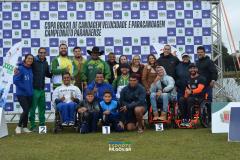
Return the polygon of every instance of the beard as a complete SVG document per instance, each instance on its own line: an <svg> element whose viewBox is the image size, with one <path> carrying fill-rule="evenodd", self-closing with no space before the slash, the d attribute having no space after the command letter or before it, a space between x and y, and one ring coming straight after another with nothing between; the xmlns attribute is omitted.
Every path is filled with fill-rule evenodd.
<svg viewBox="0 0 240 160"><path fill-rule="evenodd" d="M75 58L80 59L82 57L80 55L76 55Z"/></svg>
<svg viewBox="0 0 240 160"><path fill-rule="evenodd" d="M66 52L64 51L65 52L61 51L60 54L62 56L67 56L68 52L67 54L67 50Z"/></svg>

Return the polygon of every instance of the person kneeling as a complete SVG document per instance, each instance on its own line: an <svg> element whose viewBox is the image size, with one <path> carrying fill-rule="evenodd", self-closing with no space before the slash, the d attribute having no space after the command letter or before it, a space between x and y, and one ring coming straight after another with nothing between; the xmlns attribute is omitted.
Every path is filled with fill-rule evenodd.
<svg viewBox="0 0 240 160"><path fill-rule="evenodd" d="M110 91L106 90L104 93L103 101L100 102L100 106L103 113L103 119L102 117L103 123L103 125L107 126L111 126L112 124L113 129L118 132L124 131L124 126L122 122L120 120L120 115L118 111L117 112L118 105L117 101L113 100L112 99L112 93Z"/></svg>
<svg viewBox="0 0 240 160"><path fill-rule="evenodd" d="M120 94L120 102L121 106L120 111L125 118L125 122L126 124L127 130L135 130L136 128L138 129L138 133L143 133L144 128L143 115L144 115L146 110L147 110L147 105L145 100L146 94L145 88L140 84L139 83L137 77L133 74L131 74L129 80L129 84L125 87L122 90Z"/></svg>
<svg viewBox="0 0 240 160"><path fill-rule="evenodd" d="M61 114L62 126L73 125L74 125L75 115L76 111L76 107L79 102L81 99L81 93L79 88L71 84L71 78L70 73L66 72L67 73L63 73L62 77L63 81L63 84L55 89L53 93L53 99L56 105L56 108L60 113Z"/></svg>
<svg viewBox="0 0 240 160"><path fill-rule="evenodd" d="M80 122L80 133L84 133L95 132L97 131L97 123L100 117L100 110L98 102L95 100L94 96L94 92L92 91L88 91L86 94L86 99L80 102L80 103L77 109L78 114L78 118Z"/></svg>

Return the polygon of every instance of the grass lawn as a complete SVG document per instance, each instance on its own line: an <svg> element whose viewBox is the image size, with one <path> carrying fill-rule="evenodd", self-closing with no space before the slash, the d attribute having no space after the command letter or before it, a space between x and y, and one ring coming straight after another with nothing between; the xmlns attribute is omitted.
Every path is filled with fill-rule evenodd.
<svg viewBox="0 0 240 160"><path fill-rule="evenodd" d="M10 134L8 137L0 139L0 160L79 160L94 160L92 159L100 160L104 159L109 160L143 160L147 159L156 160L204 160L239 160L240 156L240 143L227 143L227 134L211 134L210 129L205 129L201 128L197 129L169 129L162 132L155 132L154 130L147 129L143 134L139 134L136 132L114 133L107 135L103 135L100 133L94 133L82 135L76 133L69 128L58 134L54 134L50 131L44 135L40 135L36 133L16 135L14 134L15 124L8 125ZM109 141L131 142L131 152L110 152L108 146ZM51 123L49 128L51 128Z"/></svg>

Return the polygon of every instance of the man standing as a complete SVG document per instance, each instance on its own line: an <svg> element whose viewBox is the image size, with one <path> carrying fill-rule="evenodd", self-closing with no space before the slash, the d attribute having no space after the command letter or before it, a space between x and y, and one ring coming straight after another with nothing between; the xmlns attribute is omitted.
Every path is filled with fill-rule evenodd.
<svg viewBox="0 0 240 160"><path fill-rule="evenodd" d="M179 60L176 56L172 55L171 50L171 46L169 45L165 45L163 51L163 52L157 60L157 63L159 66L163 66L165 69L167 74L172 77L176 80L176 75L175 71L177 64L178 66Z"/></svg>
<svg viewBox="0 0 240 160"><path fill-rule="evenodd" d="M34 57L34 60L32 65L33 79L33 98L32 105L30 109L30 114L29 118L31 126L30 130L34 131L36 130L35 117L35 112L38 105L39 122L39 126L44 126L45 124L45 111L46 107L45 102L45 90L44 92L45 84L45 77L51 78L53 76L52 75L49 70L50 69L47 61L46 60L46 55L47 53L45 48L42 47L38 49L38 55Z"/></svg>
<svg viewBox="0 0 240 160"><path fill-rule="evenodd" d="M108 61L107 62L110 68L111 74L111 78L109 79L109 83L112 84L114 79L117 77L115 77L116 75L116 70L118 66L117 62L116 61L116 57L114 53L112 52L111 51L108 55Z"/></svg>
<svg viewBox="0 0 240 160"><path fill-rule="evenodd" d="M120 106L121 104L120 110L125 116L125 121L127 130L135 130L136 128L138 129L138 133L143 133L144 126L143 121L143 116L147 109L147 105L145 100L146 94L145 88L140 84L139 83L136 76L133 74L134 75L130 75L129 82L129 84L125 87L122 90L120 94Z"/></svg>
<svg viewBox="0 0 240 160"><path fill-rule="evenodd" d="M68 48L66 44L60 44L59 49L59 56L55 57L52 62L51 69L53 76L53 87L54 89L62 84L62 74L66 72L69 72L72 78L73 76L73 70L77 68L72 62L72 61L68 56Z"/></svg>
<svg viewBox="0 0 240 160"><path fill-rule="evenodd" d="M83 90L82 86L81 73L82 67L86 60L85 60L81 54L81 48L79 47L75 47L73 50L74 55L73 62L74 66L78 67L75 69L74 70L74 76L75 84L74 82L75 86L76 86L80 89Z"/></svg>
<svg viewBox="0 0 240 160"><path fill-rule="evenodd" d="M185 88L187 84L187 81L189 77L189 73L188 69L190 64L191 64L190 59L190 55L186 53L183 53L182 56L182 61L177 65L176 70L176 81L177 93L177 97L178 99L184 95Z"/></svg>
<svg viewBox="0 0 240 160"><path fill-rule="evenodd" d="M111 72L109 66L105 61L101 60L99 56L102 55L103 55L104 52L102 51L97 47L93 47L92 51L88 50L87 51L90 56L91 54L91 59L87 60L85 64L84 62L82 73L82 80L84 81L85 85L85 86L90 83L95 79L96 75L97 72L100 71L103 73L105 79L104 79L107 83L111 76Z"/></svg>
<svg viewBox="0 0 240 160"><path fill-rule="evenodd" d="M208 100L211 101L212 101L212 89L214 86L216 79L217 81L218 75L217 70L215 65L213 61L205 54L205 48L203 46L199 46L197 49L198 60L196 61L196 65L198 69L200 75L201 75L206 78L206 82L205 93L209 94L208 95Z"/></svg>

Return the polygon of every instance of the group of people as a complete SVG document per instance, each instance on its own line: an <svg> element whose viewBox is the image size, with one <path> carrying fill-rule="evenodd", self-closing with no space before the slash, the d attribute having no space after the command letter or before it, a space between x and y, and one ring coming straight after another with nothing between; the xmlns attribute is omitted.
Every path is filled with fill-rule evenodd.
<svg viewBox="0 0 240 160"><path fill-rule="evenodd" d="M124 55L119 56L119 63L117 63L115 53L109 53L107 62L103 60L99 57L105 53L97 47L93 47L92 50L86 50L90 57L88 60L84 59L81 53L81 47L76 47L73 49L74 57L68 56L68 46L65 44L60 44L59 49L59 54L51 63L51 68L46 60L47 53L45 48L39 48L37 56L26 54L24 60L15 71L14 80L16 87L16 94L19 102L23 110L18 125L15 130L17 133L37 131L35 120L35 111L38 106L39 120L39 126L45 125L45 77L51 78L53 85L53 90L52 100L55 106L56 111L61 115L62 126L73 126L76 120L76 113L81 119L80 133L94 132L98 130L98 124L111 125L113 130L117 131L132 130L137 130L141 134L144 130L144 124L143 117L151 105L153 110L154 120L166 120L168 109L168 104L173 98L177 97L183 120L182 124L187 126L190 118L190 111L195 102L203 98L207 94L210 101L212 98L212 89L217 78L217 71L213 62L205 53L205 48L200 45L197 49L198 60L194 63L190 63L190 56L186 53L182 54L182 61L172 54L170 45L165 45L162 53L158 59L152 54L147 55L147 65L141 64L141 59L139 55L134 55L130 63L128 57ZM30 131L27 127L28 117L30 121ZM158 105L161 104L161 113L159 110Z"/></svg>

